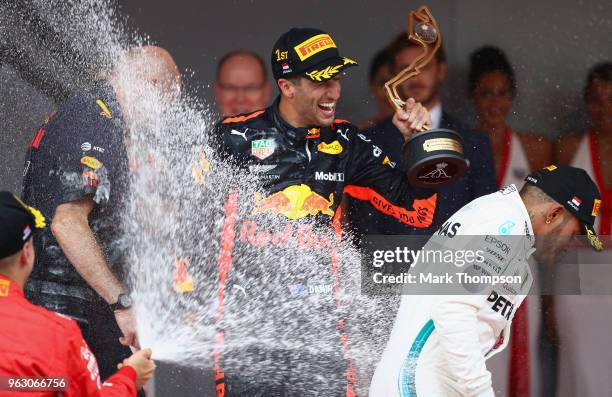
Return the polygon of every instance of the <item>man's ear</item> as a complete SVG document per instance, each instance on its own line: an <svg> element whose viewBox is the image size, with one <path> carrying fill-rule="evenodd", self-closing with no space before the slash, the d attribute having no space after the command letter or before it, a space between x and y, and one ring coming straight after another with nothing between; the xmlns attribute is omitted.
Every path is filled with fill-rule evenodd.
<svg viewBox="0 0 612 397"><path fill-rule="evenodd" d="M295 88L292 82L286 79L279 79L277 82L280 91L282 95L289 98L293 98L295 95Z"/></svg>
<svg viewBox="0 0 612 397"><path fill-rule="evenodd" d="M563 218L565 212L565 208L561 205L557 203L556 203L552 205L551 205L547 211L546 214L546 223L549 224L553 223L558 220Z"/></svg>
<svg viewBox="0 0 612 397"><path fill-rule="evenodd" d="M22 268L28 266L32 263L34 262L34 254L33 239L34 238L30 237L23 246L20 256L19 266Z"/></svg>

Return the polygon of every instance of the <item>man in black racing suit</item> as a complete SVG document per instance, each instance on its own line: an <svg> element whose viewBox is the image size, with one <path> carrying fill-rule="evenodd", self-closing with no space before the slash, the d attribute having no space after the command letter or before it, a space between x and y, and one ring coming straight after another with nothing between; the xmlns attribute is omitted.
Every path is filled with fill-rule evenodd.
<svg viewBox="0 0 612 397"><path fill-rule="evenodd" d="M272 50L272 69L281 94L271 107L250 114L227 117L218 124L214 132L215 148L227 159L254 177L262 193L244 199L234 192L227 197L218 257L219 277L219 297L216 316L218 329L215 367L218 396L277 396L296 395L355 396L355 378L344 321L335 308L339 303L338 256L331 235L312 226L318 224L328 226L338 218L343 191L358 199L370 201L378 210L414 227L428 227L432 222L436 199L434 192L416 190L409 185L405 176L388 157L352 124L335 118L335 108L340 96L340 75L343 70L357 63L340 55L334 41L327 33L314 29L294 29L281 36ZM429 120L429 115L422 105L409 100L404 108L396 113L393 122L407 138ZM270 259L274 253L287 257L290 250L300 251L305 259L315 251L328 253L324 261L303 260L284 270ZM337 349L309 348L312 343L332 339ZM258 326L238 324L252 313L257 313ZM304 348L297 352L282 343L287 340L300 341ZM263 260L239 260L259 251L268 257ZM412 208L404 208L395 204L404 202L412 196ZM246 214L239 206L250 199L253 203ZM252 337L262 343L239 343ZM324 321L331 312L336 321ZM278 340L278 346L263 342ZM277 272L286 273L279 278Z"/></svg>

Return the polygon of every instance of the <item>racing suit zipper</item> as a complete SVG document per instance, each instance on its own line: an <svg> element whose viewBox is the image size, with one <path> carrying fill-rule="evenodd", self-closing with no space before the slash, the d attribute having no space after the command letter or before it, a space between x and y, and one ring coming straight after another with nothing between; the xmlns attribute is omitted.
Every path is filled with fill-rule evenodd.
<svg viewBox="0 0 612 397"><path fill-rule="evenodd" d="M307 139L305 142L305 148L308 159L308 164L310 164L312 157L309 148L308 144L309 142ZM308 169L309 171L309 168Z"/></svg>

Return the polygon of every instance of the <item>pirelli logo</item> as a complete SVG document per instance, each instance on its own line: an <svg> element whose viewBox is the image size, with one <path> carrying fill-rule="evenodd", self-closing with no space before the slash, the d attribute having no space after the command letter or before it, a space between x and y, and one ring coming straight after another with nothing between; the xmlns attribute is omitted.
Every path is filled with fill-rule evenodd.
<svg viewBox="0 0 612 397"><path fill-rule="evenodd" d="M330 48L336 48L335 42L332 39L328 34L320 34L310 38L294 47L294 48L300 59L302 61L317 53Z"/></svg>

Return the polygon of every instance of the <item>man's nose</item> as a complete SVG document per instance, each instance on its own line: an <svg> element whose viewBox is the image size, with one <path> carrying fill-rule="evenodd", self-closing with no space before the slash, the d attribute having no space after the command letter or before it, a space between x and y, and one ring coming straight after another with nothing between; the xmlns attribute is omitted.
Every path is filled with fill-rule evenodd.
<svg viewBox="0 0 612 397"><path fill-rule="evenodd" d="M330 99L332 99L336 100L340 98L341 90L341 84L339 80L335 80L331 79L328 85L328 87L327 94Z"/></svg>

